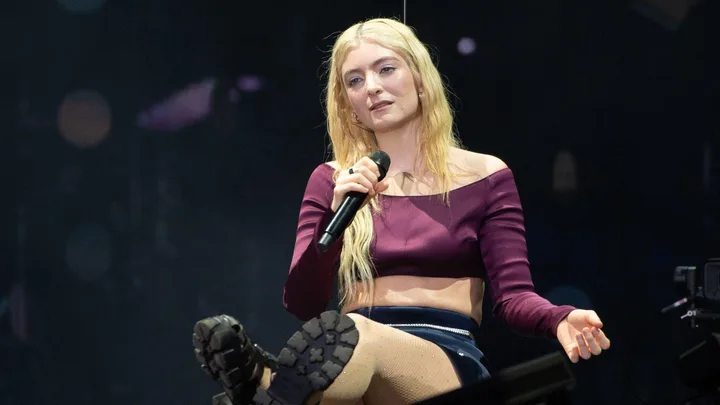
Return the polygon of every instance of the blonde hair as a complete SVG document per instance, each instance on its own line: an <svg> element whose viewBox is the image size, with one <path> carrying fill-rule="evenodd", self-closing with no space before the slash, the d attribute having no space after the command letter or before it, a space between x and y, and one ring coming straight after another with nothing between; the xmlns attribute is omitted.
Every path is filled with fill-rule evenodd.
<svg viewBox="0 0 720 405"><path fill-rule="evenodd" d="M446 88L429 52L410 27L392 19L378 18L355 24L343 32L335 41L329 61L326 100L327 128L331 142L333 159L337 161L339 168L334 175L335 179L340 171L346 169L365 156L379 149L373 132L354 124L352 117L353 110L346 93L341 68L349 52L362 41L372 42L391 50L403 58L412 73L416 88L423 88L423 97L420 105L421 119L418 154L419 160L423 162L425 171L432 175L445 201L452 182L452 174L448 162L450 149L461 145L454 132L453 114L447 97ZM341 304L360 298L355 282L360 281L372 300L374 269L370 255L370 246L373 239L373 213L379 210L377 197L359 211L344 233L339 268L339 290Z"/></svg>

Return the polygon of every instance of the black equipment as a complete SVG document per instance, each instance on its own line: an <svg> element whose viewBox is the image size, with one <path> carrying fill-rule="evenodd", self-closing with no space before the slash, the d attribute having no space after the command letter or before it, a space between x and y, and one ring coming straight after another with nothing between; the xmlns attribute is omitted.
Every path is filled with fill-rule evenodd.
<svg viewBox="0 0 720 405"><path fill-rule="evenodd" d="M568 392L575 387L575 381L566 355L560 351L502 370L488 379L417 403L415 405L475 404L494 405L568 405L572 403Z"/></svg>
<svg viewBox="0 0 720 405"><path fill-rule="evenodd" d="M697 328L698 322L713 321L720 321L720 258L715 258L710 260L702 267L702 271L698 272L696 266L679 266L675 268L674 275L674 280L682 291L683 295L687 294L685 297L662 309L661 312L665 313L688 303L688 310L680 318L689 318L691 328Z"/></svg>
<svg viewBox="0 0 720 405"><path fill-rule="evenodd" d="M661 313L665 313L687 304L688 309L680 318L689 319L692 332L698 331L704 338L690 348L681 353L676 364L677 372L684 383L700 393L699 397L706 396L720 400L720 333L720 300L720 258L711 259L701 267L701 271L695 266L679 266L674 269L674 280L685 297L662 309Z"/></svg>

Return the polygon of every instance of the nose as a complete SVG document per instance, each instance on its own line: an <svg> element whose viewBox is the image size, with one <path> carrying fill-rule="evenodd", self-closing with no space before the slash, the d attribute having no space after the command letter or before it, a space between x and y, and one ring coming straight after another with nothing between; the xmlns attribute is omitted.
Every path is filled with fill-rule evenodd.
<svg viewBox="0 0 720 405"><path fill-rule="evenodd" d="M366 79L366 87L368 95L374 95L379 94L382 90L378 80L372 76L368 76Z"/></svg>

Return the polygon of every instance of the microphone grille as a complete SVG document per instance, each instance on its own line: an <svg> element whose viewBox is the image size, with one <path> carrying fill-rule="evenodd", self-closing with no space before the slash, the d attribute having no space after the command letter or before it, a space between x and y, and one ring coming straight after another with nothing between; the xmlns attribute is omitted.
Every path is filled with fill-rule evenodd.
<svg viewBox="0 0 720 405"><path fill-rule="evenodd" d="M374 152L370 155L370 159L378 166L380 172L380 176L379 180L383 179L387 173L391 162L390 158L387 153L383 151L377 150L379 151Z"/></svg>

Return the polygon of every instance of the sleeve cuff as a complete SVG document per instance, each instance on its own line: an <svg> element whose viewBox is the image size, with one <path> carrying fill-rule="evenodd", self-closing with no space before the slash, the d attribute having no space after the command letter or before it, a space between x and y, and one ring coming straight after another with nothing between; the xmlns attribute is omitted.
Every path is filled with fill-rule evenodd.
<svg viewBox="0 0 720 405"><path fill-rule="evenodd" d="M548 332L548 336L552 338L557 338L557 331L559 323L566 319L570 312L576 309L575 307L567 305L564 305L555 307L554 312L551 324L552 326L552 330Z"/></svg>

